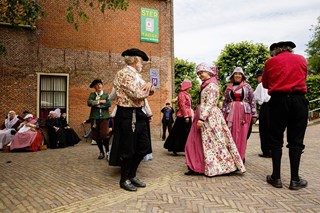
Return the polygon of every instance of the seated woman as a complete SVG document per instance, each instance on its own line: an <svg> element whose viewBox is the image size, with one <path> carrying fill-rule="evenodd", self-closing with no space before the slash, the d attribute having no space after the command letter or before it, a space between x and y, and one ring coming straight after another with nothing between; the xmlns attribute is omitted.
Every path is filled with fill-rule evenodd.
<svg viewBox="0 0 320 213"><path fill-rule="evenodd" d="M56 109L55 111L50 111L48 117L46 125L48 129L48 133L50 142L49 144L49 148L63 148L67 146L66 137L65 132L63 127L62 129L61 119L59 118L60 116L60 109Z"/></svg>
<svg viewBox="0 0 320 213"><path fill-rule="evenodd" d="M14 111L9 111L9 112L4 122L0 127L0 149L2 149L5 144L9 144L13 139L14 136L18 130L17 129L19 126L21 122L18 117Z"/></svg>
<svg viewBox="0 0 320 213"><path fill-rule="evenodd" d="M24 117L24 121L22 122L18 128L18 132L15 135L10 145L10 150L21 149L23 148L24 150L33 151L37 151L41 145L42 143L42 137L40 132L38 128L38 124L36 119L33 119L33 114L29 114Z"/></svg>
<svg viewBox="0 0 320 213"><path fill-rule="evenodd" d="M72 146L79 143L81 140L77 134L74 130L74 129L69 126L66 119L67 115L66 113L62 113L60 117L60 122L61 126L64 130L66 137L66 145L68 146Z"/></svg>

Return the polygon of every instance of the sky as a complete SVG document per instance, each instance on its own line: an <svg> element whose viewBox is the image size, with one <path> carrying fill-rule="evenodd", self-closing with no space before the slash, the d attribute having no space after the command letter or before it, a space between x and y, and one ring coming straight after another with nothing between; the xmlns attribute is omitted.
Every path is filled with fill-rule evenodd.
<svg viewBox="0 0 320 213"><path fill-rule="evenodd" d="M296 44L295 53L300 54L306 57L306 44L312 39L312 26L317 24L317 19L320 15L320 0L173 0L174 6L174 53L177 58L198 64L202 62L212 65L224 48L226 44L247 41L254 43L263 43L269 47L272 43L291 40Z"/></svg>

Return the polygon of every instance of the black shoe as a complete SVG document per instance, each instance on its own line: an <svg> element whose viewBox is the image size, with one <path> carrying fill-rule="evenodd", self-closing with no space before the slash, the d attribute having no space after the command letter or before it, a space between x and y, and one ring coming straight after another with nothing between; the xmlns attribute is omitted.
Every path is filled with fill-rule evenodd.
<svg viewBox="0 0 320 213"><path fill-rule="evenodd" d="M188 170L190 171L183 173L188 176L195 175L201 175L201 173L196 172L192 170Z"/></svg>
<svg viewBox="0 0 320 213"><path fill-rule="evenodd" d="M174 156L178 156L177 152L174 151L173 154Z"/></svg>
<svg viewBox="0 0 320 213"><path fill-rule="evenodd" d="M135 186L138 187L142 187L142 188L146 187L146 184L139 179L140 178L135 177L134 178L130 178L131 183Z"/></svg>
<svg viewBox="0 0 320 213"><path fill-rule="evenodd" d="M282 183L281 179L273 179L271 175L267 175L266 179L267 183L268 183L274 187L277 188L282 188L282 186L283 188Z"/></svg>
<svg viewBox="0 0 320 213"><path fill-rule="evenodd" d="M289 189L294 190L299 190L299 189L307 187L308 183L306 180L300 178L300 180L299 181L295 181L291 180L290 183Z"/></svg>
<svg viewBox="0 0 320 213"><path fill-rule="evenodd" d="M132 184L130 180L126 180L125 182L120 182L120 187L128 191L137 191L137 188Z"/></svg>
<svg viewBox="0 0 320 213"><path fill-rule="evenodd" d="M98 159L103 159L105 157L104 153L100 153L98 157Z"/></svg>
<svg viewBox="0 0 320 213"><path fill-rule="evenodd" d="M264 158L271 158L271 155L264 154L260 154L257 156Z"/></svg>

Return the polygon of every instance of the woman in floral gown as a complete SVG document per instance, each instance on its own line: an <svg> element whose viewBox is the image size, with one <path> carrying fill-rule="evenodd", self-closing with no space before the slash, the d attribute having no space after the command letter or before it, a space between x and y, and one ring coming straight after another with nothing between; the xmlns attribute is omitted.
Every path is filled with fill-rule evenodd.
<svg viewBox="0 0 320 213"><path fill-rule="evenodd" d="M200 103L197 108L192 126L187 141L185 151L186 161L189 171L184 174L189 175L203 174L207 176L213 176L231 173L238 170L245 173L245 168L242 161L225 120L221 111L217 106L219 95L219 88L217 80L217 67L210 67L202 62L196 68L197 75L203 82L201 86L200 97Z"/></svg>

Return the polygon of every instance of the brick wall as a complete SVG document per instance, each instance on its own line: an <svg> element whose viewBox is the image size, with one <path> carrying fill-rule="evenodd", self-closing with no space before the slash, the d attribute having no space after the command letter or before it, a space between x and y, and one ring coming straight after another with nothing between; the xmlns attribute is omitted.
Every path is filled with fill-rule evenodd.
<svg viewBox="0 0 320 213"><path fill-rule="evenodd" d="M37 75L43 73L58 73L69 74L69 96L68 115L70 125L74 127L80 135L84 135L80 123L88 118L90 108L85 104L91 90L89 85L93 79L100 78L105 82L105 90L111 92L112 83L115 73L124 66L121 55L122 51L129 48L136 47L145 51L152 60L144 66L143 76L145 80L149 80L149 68L157 68L160 72L160 82L161 88L156 90L155 94L148 99L155 117L152 122L152 132L154 136L160 136L161 117L160 111L164 104L172 98L173 73L173 61L172 2L145 0L130 1L128 11L107 11L105 16L98 11L90 13L90 20L84 24L80 24L78 33L65 19L65 11L66 5L64 0L40 1L48 16L43 18L37 23L37 28L34 32L27 28L15 29L9 26L0 26L0 42L6 46L7 55L0 58L0 78L1 82L0 114L3 119L9 110L15 110L19 114L26 109L36 114L38 109L37 96L38 86ZM153 43L140 42L140 7L159 10L159 34L160 40L159 44Z"/></svg>

